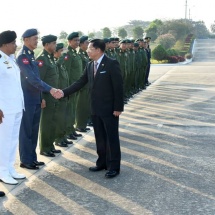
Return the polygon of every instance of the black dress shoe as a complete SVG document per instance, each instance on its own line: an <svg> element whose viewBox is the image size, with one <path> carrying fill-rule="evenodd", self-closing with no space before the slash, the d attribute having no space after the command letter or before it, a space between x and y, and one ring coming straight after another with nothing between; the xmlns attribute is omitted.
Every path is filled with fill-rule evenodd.
<svg viewBox="0 0 215 215"><path fill-rule="evenodd" d="M81 132L87 132L87 130L82 128L76 128L76 131Z"/></svg>
<svg viewBox="0 0 215 215"><path fill-rule="evenodd" d="M94 123L90 122L86 125L91 126L93 126L93 124Z"/></svg>
<svg viewBox="0 0 215 215"><path fill-rule="evenodd" d="M66 139L71 140L77 140L77 136L76 138L73 134L70 134L66 136Z"/></svg>
<svg viewBox="0 0 215 215"><path fill-rule="evenodd" d="M2 191L0 191L0 197L6 196L4 195L6 194Z"/></svg>
<svg viewBox="0 0 215 215"><path fill-rule="evenodd" d="M21 162L20 167L29 169L34 170L40 169L39 168L37 165L33 164L26 164L22 163Z"/></svg>
<svg viewBox="0 0 215 215"><path fill-rule="evenodd" d="M59 142L56 142L55 145L62 147L68 147L67 143L63 142L63 141Z"/></svg>
<svg viewBox="0 0 215 215"><path fill-rule="evenodd" d="M43 162L37 161L32 162L37 166L41 166L46 164Z"/></svg>
<svg viewBox="0 0 215 215"><path fill-rule="evenodd" d="M82 135L83 134L78 134L78 133L74 131L73 134L75 137L81 137Z"/></svg>
<svg viewBox="0 0 215 215"><path fill-rule="evenodd" d="M53 153L61 153L61 150L53 149L50 151Z"/></svg>
<svg viewBox="0 0 215 215"><path fill-rule="evenodd" d="M106 171L106 167L102 167L94 166L95 167L90 167L89 170L94 172L104 170L105 169Z"/></svg>
<svg viewBox="0 0 215 215"><path fill-rule="evenodd" d="M92 129L86 127L85 129L88 131Z"/></svg>
<svg viewBox="0 0 215 215"><path fill-rule="evenodd" d="M119 173L120 172L115 170L111 170L109 171L105 174L106 179L107 178L112 178L118 175Z"/></svg>
<svg viewBox="0 0 215 215"><path fill-rule="evenodd" d="M64 139L63 141L67 144L73 144L73 142L72 141L68 139Z"/></svg>
<svg viewBox="0 0 215 215"><path fill-rule="evenodd" d="M48 157L55 157L55 154L52 152L40 152L40 154Z"/></svg>

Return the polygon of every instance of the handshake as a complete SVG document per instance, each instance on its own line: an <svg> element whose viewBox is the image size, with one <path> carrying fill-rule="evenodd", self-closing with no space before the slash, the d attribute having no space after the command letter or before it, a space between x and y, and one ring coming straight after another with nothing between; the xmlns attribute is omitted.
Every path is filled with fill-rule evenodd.
<svg viewBox="0 0 215 215"><path fill-rule="evenodd" d="M64 94L62 90L60 89L53 88L50 90L50 94L56 99L59 99L65 96L64 95Z"/></svg>

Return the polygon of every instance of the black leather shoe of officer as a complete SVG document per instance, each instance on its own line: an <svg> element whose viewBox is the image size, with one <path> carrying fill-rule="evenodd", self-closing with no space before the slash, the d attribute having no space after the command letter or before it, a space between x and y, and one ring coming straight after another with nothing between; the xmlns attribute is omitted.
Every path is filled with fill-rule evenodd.
<svg viewBox="0 0 215 215"><path fill-rule="evenodd" d="M67 143L63 142L63 141L59 142L56 142L55 145L62 147L68 147Z"/></svg>
<svg viewBox="0 0 215 215"><path fill-rule="evenodd" d="M119 175L119 171L115 170L108 170L110 171L106 172L105 177L108 178L112 178L118 175Z"/></svg>
<svg viewBox="0 0 215 215"><path fill-rule="evenodd" d="M88 131L92 129L86 127L85 129Z"/></svg>
<svg viewBox="0 0 215 215"><path fill-rule="evenodd" d="M67 144L73 144L73 142L72 141L68 139L64 139L63 141Z"/></svg>
<svg viewBox="0 0 215 215"><path fill-rule="evenodd" d="M52 152L42 152L39 154L49 157L55 157L55 154Z"/></svg>
<svg viewBox="0 0 215 215"><path fill-rule="evenodd" d="M40 169L39 168L37 165L33 164L26 164L22 163L21 162L20 167L29 169L34 170Z"/></svg>
<svg viewBox="0 0 215 215"><path fill-rule="evenodd" d="M50 151L53 153L61 153L61 150L53 149Z"/></svg>
<svg viewBox="0 0 215 215"><path fill-rule="evenodd" d="M4 195L6 194L2 191L0 191L0 197L6 196Z"/></svg>
<svg viewBox="0 0 215 215"><path fill-rule="evenodd" d="M73 134L70 134L66 136L67 139L72 140L77 140L77 136L76 138Z"/></svg>
<svg viewBox="0 0 215 215"><path fill-rule="evenodd" d="M75 137L81 137L82 135L83 134L78 134L78 133L74 131L73 134Z"/></svg>
<svg viewBox="0 0 215 215"><path fill-rule="evenodd" d="M46 164L43 162L37 161L32 162L37 166L41 166Z"/></svg>
<svg viewBox="0 0 215 215"><path fill-rule="evenodd" d="M100 171L106 169L104 170L108 169L106 167L102 167L94 166L95 167L90 167L89 170L93 172Z"/></svg>
<svg viewBox="0 0 215 215"><path fill-rule="evenodd" d="M119 173L119 171L113 170L109 170L105 175L106 178L112 178L118 175Z"/></svg>
<svg viewBox="0 0 215 215"><path fill-rule="evenodd" d="M76 128L76 131L81 132L87 132L87 130L82 128Z"/></svg>

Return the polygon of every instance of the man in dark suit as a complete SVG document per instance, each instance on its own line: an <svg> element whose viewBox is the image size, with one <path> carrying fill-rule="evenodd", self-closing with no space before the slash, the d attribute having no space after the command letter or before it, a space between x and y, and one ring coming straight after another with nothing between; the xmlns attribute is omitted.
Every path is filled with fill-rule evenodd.
<svg viewBox="0 0 215 215"><path fill-rule="evenodd" d="M79 90L88 83L91 97L91 106L92 118L95 135L98 158L96 162L96 166L88 168L91 171L99 171L104 169L108 170L104 177L111 178L117 176L120 172L120 164L121 156L119 136L118 128L119 124L119 116L123 110L123 82L120 69L120 66L117 60L111 59L104 54L105 48L105 44L103 40L98 39L94 39L89 42L87 53L92 61L88 63L83 74L80 79L70 86L61 92L59 90L55 95L56 98L65 97Z"/></svg>

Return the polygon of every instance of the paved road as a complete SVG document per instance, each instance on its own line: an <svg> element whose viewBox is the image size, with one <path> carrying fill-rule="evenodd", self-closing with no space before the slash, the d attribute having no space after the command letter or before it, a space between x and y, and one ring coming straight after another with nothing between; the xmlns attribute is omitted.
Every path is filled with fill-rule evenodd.
<svg viewBox="0 0 215 215"><path fill-rule="evenodd" d="M138 94L126 105L125 110L120 119L120 132L122 155L121 175L113 179L104 179L105 171L94 173L88 171L89 167L95 163L96 157L93 130L87 133L72 146L66 150L59 156L53 159L40 156L40 160L46 161L46 166L38 171L18 169L27 175L27 179L20 181L19 185L15 186L0 184L0 190L7 191L7 197L0 199L0 215L32 215L36 214L43 215L68 215L72 214L119 215L135 214L140 215L146 214L163 215L215 215L215 158L214 154L215 124L215 65L214 40L197 40L195 45L194 62L184 65L152 66L150 79L154 83L144 91Z"/></svg>

